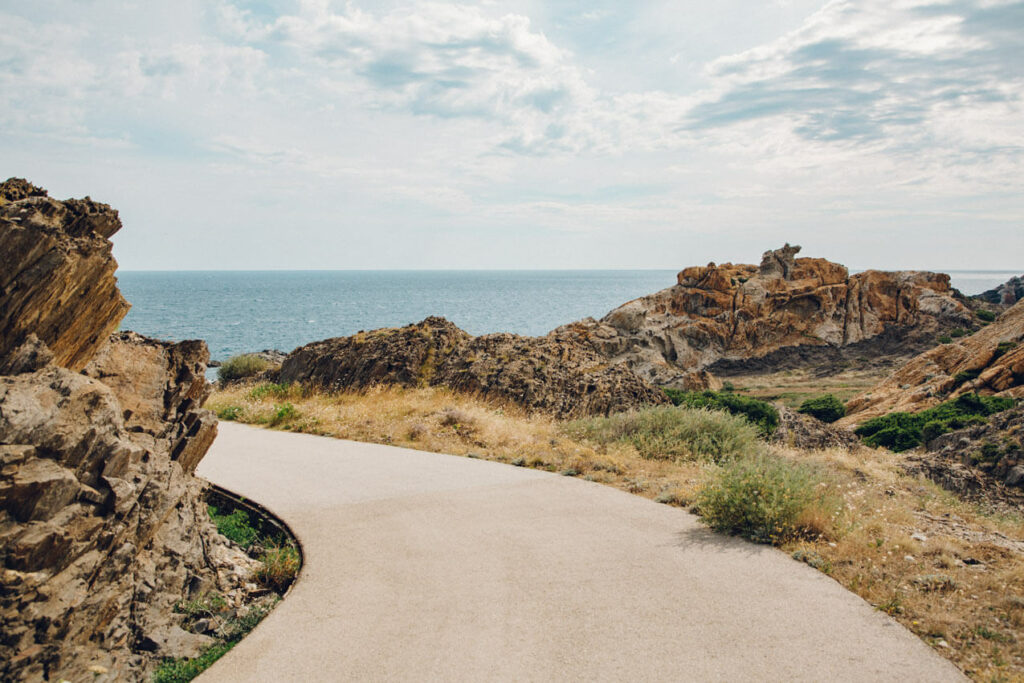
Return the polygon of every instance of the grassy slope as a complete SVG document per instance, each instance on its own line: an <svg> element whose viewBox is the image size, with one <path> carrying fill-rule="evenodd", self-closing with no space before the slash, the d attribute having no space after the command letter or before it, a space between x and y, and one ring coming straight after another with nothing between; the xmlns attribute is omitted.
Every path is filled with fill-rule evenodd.
<svg viewBox="0 0 1024 683"><path fill-rule="evenodd" d="M813 525L821 534L784 543L782 550L799 555L899 621L977 680L1024 680L1024 542L1024 519L995 516L959 500L929 482L904 475L899 454L874 449L806 451L771 446L779 457L820 464L829 474L829 489L842 502L838 513ZM377 388L360 394L305 394L297 388L239 386L216 392L207 406L240 422L499 461L583 477L666 503L690 506L719 468L714 463L683 458L642 458L634 445L620 441L601 443L587 440L582 431L541 416L528 416L513 406L503 406L438 389Z"/></svg>

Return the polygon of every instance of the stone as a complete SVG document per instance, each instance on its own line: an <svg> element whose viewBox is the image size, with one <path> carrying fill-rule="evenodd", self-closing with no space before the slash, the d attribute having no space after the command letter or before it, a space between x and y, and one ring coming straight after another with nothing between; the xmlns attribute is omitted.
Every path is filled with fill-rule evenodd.
<svg viewBox="0 0 1024 683"><path fill-rule="evenodd" d="M1024 275L1012 278L998 287L980 294L976 298L987 303L995 305L1011 306L1024 299Z"/></svg>
<svg viewBox="0 0 1024 683"><path fill-rule="evenodd" d="M0 365L7 365L9 356L25 342L29 334L34 334L53 353L53 362L73 370L81 369L117 326L130 307L118 291L114 274L117 265L112 255L110 237L121 228L117 211L89 199L56 201L17 178L0 183L0 195L6 198L0 206L0 253L4 254L5 267L0 272Z"/></svg>
<svg viewBox="0 0 1024 683"><path fill-rule="evenodd" d="M53 362L54 356L47 346L33 334L28 334L23 343L6 358L0 361L0 375L14 375L38 370Z"/></svg>

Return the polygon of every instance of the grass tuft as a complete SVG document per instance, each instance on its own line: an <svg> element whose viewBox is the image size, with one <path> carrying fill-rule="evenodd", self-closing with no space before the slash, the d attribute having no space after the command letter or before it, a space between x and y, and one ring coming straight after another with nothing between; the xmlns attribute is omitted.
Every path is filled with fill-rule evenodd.
<svg viewBox="0 0 1024 683"><path fill-rule="evenodd" d="M218 381L226 383L246 379L257 375L267 370L270 366L269 362L257 356L249 355L238 355L230 358L219 367L217 373Z"/></svg>

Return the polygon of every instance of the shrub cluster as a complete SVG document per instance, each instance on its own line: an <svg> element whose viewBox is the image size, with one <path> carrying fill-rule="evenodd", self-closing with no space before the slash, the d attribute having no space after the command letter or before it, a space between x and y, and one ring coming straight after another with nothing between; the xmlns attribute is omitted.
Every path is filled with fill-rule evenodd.
<svg viewBox="0 0 1024 683"><path fill-rule="evenodd" d="M256 541L258 534L258 530L252 526L251 520L245 510L239 508L228 514L221 514L215 506L209 505L208 510L209 515L216 527L218 532L244 549L248 549Z"/></svg>
<svg viewBox="0 0 1024 683"><path fill-rule="evenodd" d="M758 427L763 436L770 436L779 425L779 414L776 408L765 401L729 392L706 391L702 392L689 392L666 388L665 393L676 406L726 411L732 414L742 416Z"/></svg>
<svg viewBox="0 0 1024 683"><path fill-rule="evenodd" d="M897 452L904 451L929 441L942 434L974 424L985 422L987 416L1013 407L1015 399L1002 397L986 397L975 394L964 394L951 401L917 413L895 412L868 420L858 427L855 433L863 438L865 444L876 447L884 447Z"/></svg>
<svg viewBox="0 0 1024 683"><path fill-rule="evenodd" d="M647 458L683 458L706 459L718 462L736 456L754 453L760 450L757 428L742 417L715 410L667 406L658 406L604 417L580 419L567 424L564 428L572 437L586 439L599 444L626 443L633 445L641 456Z"/></svg>
<svg viewBox="0 0 1024 683"><path fill-rule="evenodd" d="M846 413L845 406L842 401L830 394L823 396L809 399L803 402L798 410L799 413L807 414L823 422L830 423L834 422L844 417Z"/></svg>
<svg viewBox="0 0 1024 683"><path fill-rule="evenodd" d="M990 322L994 321L997 316L995 312L985 309L981 309L976 312L976 316L981 320L986 322Z"/></svg>
<svg viewBox="0 0 1024 683"><path fill-rule="evenodd" d="M269 362L257 356L251 355L238 355L230 358L219 367L217 372L218 380L222 382L230 382L252 377L267 370L269 366Z"/></svg>
<svg viewBox="0 0 1024 683"><path fill-rule="evenodd" d="M713 529L745 537L756 542L778 545L798 537L824 534L823 521L830 519L838 504L827 491L822 472L811 464L791 461L772 454L729 460L699 494L697 502L700 515Z"/></svg>

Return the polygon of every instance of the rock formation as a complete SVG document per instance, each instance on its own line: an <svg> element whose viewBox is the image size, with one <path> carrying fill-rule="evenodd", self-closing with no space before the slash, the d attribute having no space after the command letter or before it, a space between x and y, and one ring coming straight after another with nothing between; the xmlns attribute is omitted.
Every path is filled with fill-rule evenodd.
<svg viewBox="0 0 1024 683"><path fill-rule="evenodd" d="M907 356L933 343L939 331L970 324L972 314L949 284L948 275L914 271L902 272L868 271L851 276L845 266L817 258L794 258L800 247L787 246L764 254L761 265L729 264L687 268L679 273L676 286L630 302L614 310L599 321L589 319L568 325L555 331L576 336L613 363L624 363L653 384L683 386L694 370L720 371L783 366L793 356L804 366L819 350L826 361L836 356L835 350L858 347L857 354L870 353L869 342Z"/></svg>
<svg viewBox="0 0 1024 683"><path fill-rule="evenodd" d="M209 390L203 377L208 354L204 342L163 343L126 333L109 337L128 308L114 282L109 237L121 227L116 212L90 200L54 201L24 180L0 184L0 240L6 259L0 301L3 325L0 352L0 626L0 680L144 680L155 657L194 655L210 639L183 631L173 610L176 603L213 589L231 595L245 575L249 561L217 534L206 513L199 482L191 474L217 432L214 418L200 407Z"/></svg>
<svg viewBox="0 0 1024 683"><path fill-rule="evenodd" d="M1011 306L1019 301L1024 300L1024 276L1018 276L1011 279L996 288L987 291L974 298L978 299L994 305L1000 305Z"/></svg>
<svg viewBox="0 0 1024 683"><path fill-rule="evenodd" d="M281 382L298 382L330 389L361 388L384 382L404 386L445 386L486 397L512 401L527 408L564 418L615 412L646 404L666 403L664 393L644 382L624 366L610 365L592 348L569 336L557 334L534 338L508 334L495 334L472 337L443 318L431 317L418 324L316 342L294 350L285 361L278 376Z"/></svg>
<svg viewBox="0 0 1024 683"><path fill-rule="evenodd" d="M1024 398L1024 300L1000 315L994 322L971 335L936 347L912 359L871 390L853 398L847 404L847 416L839 424L845 425L858 424L868 419L894 411L917 412L965 393L974 392L985 395L999 395Z"/></svg>

